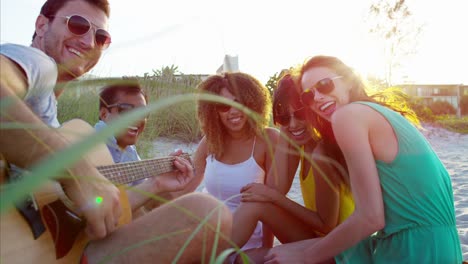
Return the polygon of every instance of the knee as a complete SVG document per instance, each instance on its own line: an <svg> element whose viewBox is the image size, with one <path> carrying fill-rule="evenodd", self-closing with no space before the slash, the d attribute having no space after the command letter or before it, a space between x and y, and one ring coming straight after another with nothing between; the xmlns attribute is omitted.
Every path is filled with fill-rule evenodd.
<svg viewBox="0 0 468 264"><path fill-rule="evenodd" d="M229 233L232 227L232 214L228 208L223 203L212 196L207 194L199 193L192 193L183 196L175 200L174 199L174 203L188 210L193 214L201 219L204 219L208 217L207 223L215 226L219 224L221 225L221 231L224 233Z"/></svg>

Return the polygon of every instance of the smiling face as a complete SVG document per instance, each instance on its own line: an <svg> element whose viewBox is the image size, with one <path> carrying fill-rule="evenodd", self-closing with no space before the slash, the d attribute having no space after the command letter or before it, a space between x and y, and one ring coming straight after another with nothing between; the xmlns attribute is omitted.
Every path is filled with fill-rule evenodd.
<svg viewBox="0 0 468 264"><path fill-rule="evenodd" d="M298 118L293 114L292 113L299 109L296 109L291 106L289 106L289 111L285 114L290 116L289 121L287 125L283 126L285 131L287 131L289 137L296 142L296 144L300 145L304 145L313 139L312 134L312 129L310 125L306 119Z"/></svg>
<svg viewBox="0 0 468 264"><path fill-rule="evenodd" d="M242 111L237 109L238 108L231 107L228 111L224 112L218 111L219 118L226 129L232 136L244 133L247 128L247 117ZM237 99L227 88L221 88L219 95L226 98L230 100L237 101Z"/></svg>
<svg viewBox="0 0 468 264"><path fill-rule="evenodd" d="M303 91L309 90L313 90L315 94L312 103L308 106L319 115L327 120L330 120L332 115L336 110L350 102L350 97L351 85L346 80L346 78L338 78L339 75L330 69L325 67L318 67L314 68L310 68L303 73L301 81ZM317 83L326 78L331 78L335 88L327 93L322 93L315 88Z"/></svg>
<svg viewBox="0 0 468 264"><path fill-rule="evenodd" d="M82 0L68 1L62 8L58 10L54 17L49 19L42 15L39 16L36 23L36 35L37 40L35 39L32 46L40 49L55 60L59 67L59 81L71 80L80 76L87 72L96 65L101 55L102 51L95 43L95 32L97 28L107 29L108 25L108 19L104 11ZM91 22L92 26L91 30L82 36L78 36L70 32L67 27L67 21L66 17L72 15L79 15Z"/></svg>
<svg viewBox="0 0 468 264"><path fill-rule="evenodd" d="M117 143L121 148L125 148L130 145L135 145L137 141L139 136L143 131L145 127L146 123L146 119L141 119L143 120L139 120L129 127L124 131L116 136ZM145 107L147 105L146 101L144 97L141 93L127 93L119 92L117 95L117 100L112 105L124 104L128 104L133 106L133 108ZM100 112L100 119L107 123L112 122L112 120L119 117L123 113L121 108L117 106L108 108L101 107Z"/></svg>

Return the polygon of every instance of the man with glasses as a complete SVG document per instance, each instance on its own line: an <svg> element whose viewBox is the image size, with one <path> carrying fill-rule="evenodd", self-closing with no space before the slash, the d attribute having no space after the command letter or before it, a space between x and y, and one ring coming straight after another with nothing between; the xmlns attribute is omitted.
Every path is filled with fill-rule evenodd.
<svg viewBox="0 0 468 264"><path fill-rule="evenodd" d="M63 83L74 79L88 72L98 62L103 50L112 42L108 31L109 3L105 0L48 0L43 6L35 24L35 33L30 47L11 44L0 45L0 66L1 124L13 123L27 124L29 128L9 129L0 128L1 153L7 161L22 168L27 168L44 159L56 150L65 148L70 144L57 132L49 127L58 127L56 99L63 90L55 88L57 83ZM127 225L117 228L117 221L122 211L119 199L119 190L98 172L90 162L84 159L68 170L69 175L57 179L68 197L86 220L86 233L93 241L88 244L83 260L94 263L112 255L112 262L124 263L137 262L141 263L156 262L166 263L172 261L179 252L180 246L192 239L190 244L180 256L179 262L196 261L201 258L202 248L211 249L215 234L208 228L205 234L192 234L202 219L218 206L217 201L204 195L192 195L183 197L150 213ZM221 224L220 231L226 233L230 232L231 217L226 208L220 208L221 218L217 218L218 214L212 214L208 221L211 225ZM190 163L176 157L174 164L187 179L194 177ZM31 226L36 226L41 220L34 216L25 217ZM32 227L35 238L41 239L44 234L42 229ZM2 236L1 260L5 262L6 254ZM2 235L9 227L4 225L5 221L1 221ZM224 242L220 241L218 250L223 248ZM39 259L32 259L26 262L39 261ZM191 215L183 212L184 207Z"/></svg>
<svg viewBox="0 0 468 264"><path fill-rule="evenodd" d="M118 118L125 112L135 109L146 107L148 98L141 88L137 80L127 80L104 87L99 94L100 101L99 104L99 120L95 125L95 129L99 131L105 128L107 124ZM147 117L133 123L125 130L114 137L110 138L106 143L108 149L115 163L132 162L141 160L135 145L137 142L146 125ZM174 188L169 189L165 188L159 188L161 183L172 184L168 180L161 182L162 177L153 177L146 180L139 180L131 183L132 189L128 193L129 200L132 208L134 218L139 216L146 211L142 206L151 201L148 205L152 207L159 204L147 195L142 195L143 192L152 193L161 197L169 198L166 192L178 191L183 188L178 189L179 184ZM182 154L179 151L173 154Z"/></svg>
<svg viewBox="0 0 468 264"><path fill-rule="evenodd" d="M147 104L147 97L142 90L136 80L122 80L121 83L112 84L103 88L99 94L99 119L94 128L99 131L106 127L108 123L117 118L123 113L138 108L144 108ZM129 162L141 160L137 152L135 145L137 142L146 125L146 117L133 123L125 130L109 140L106 144L110 152L115 163Z"/></svg>

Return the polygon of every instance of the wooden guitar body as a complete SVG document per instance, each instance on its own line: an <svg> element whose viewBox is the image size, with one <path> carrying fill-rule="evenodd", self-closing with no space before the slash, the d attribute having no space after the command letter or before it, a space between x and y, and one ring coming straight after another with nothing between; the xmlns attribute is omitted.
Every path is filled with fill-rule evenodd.
<svg viewBox="0 0 468 264"><path fill-rule="evenodd" d="M38 239L34 240L30 227L15 207L0 216L0 263L8 264L13 263L79 263L83 251L89 240L83 230L85 223L65 204L69 204L60 186L55 182L51 181L42 186L33 194L41 211L41 217L47 229ZM78 142L79 138L94 132L93 127L81 120L73 120L66 123L60 128L61 134L72 142ZM114 164L106 145L102 144L97 146L85 157L97 166ZM122 184L120 188L120 201L122 208L122 215L119 221L119 226L129 223L132 218L131 210L125 189Z"/></svg>

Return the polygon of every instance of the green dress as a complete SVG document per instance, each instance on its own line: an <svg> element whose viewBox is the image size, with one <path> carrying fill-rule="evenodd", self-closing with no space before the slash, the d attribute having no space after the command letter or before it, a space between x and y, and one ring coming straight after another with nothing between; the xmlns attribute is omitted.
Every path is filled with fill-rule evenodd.
<svg viewBox="0 0 468 264"><path fill-rule="evenodd" d="M394 129L398 142L398 153L393 162L387 163L377 160L376 162L383 196L385 219L385 227L373 235L347 250L335 258L337 263L462 263L461 247L457 232L452 187L450 177L446 169L428 142L415 127L400 114L378 104L366 102L354 102L369 106L384 116Z"/></svg>

